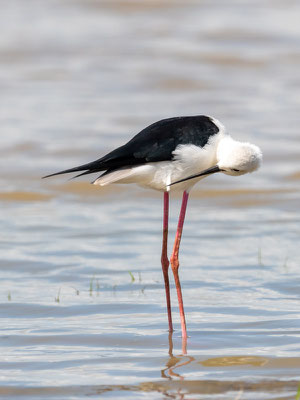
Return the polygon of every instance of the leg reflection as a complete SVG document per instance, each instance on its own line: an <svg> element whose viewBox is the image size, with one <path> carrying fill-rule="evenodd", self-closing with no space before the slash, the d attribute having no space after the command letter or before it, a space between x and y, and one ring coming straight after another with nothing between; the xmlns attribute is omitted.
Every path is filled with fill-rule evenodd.
<svg viewBox="0 0 300 400"><path fill-rule="evenodd" d="M169 340L169 358L166 364L166 368L162 369L161 374L162 377L170 380L174 378L179 378L180 380L184 380L184 377L178 373L174 372L175 369L186 366L196 359L194 359L194 357L186 355L187 346L187 342L186 338L182 338L182 355L176 356L173 355L173 340L172 338L173 334L171 331L168 338Z"/></svg>
<svg viewBox="0 0 300 400"><path fill-rule="evenodd" d="M172 356L173 356L173 332L170 332L168 337L169 345L169 355ZM183 337L182 338L182 355L186 355L187 353L187 338Z"/></svg>
<svg viewBox="0 0 300 400"><path fill-rule="evenodd" d="M173 332L169 332L168 338L169 344L169 353L170 357L173 357L173 339L172 341Z"/></svg>

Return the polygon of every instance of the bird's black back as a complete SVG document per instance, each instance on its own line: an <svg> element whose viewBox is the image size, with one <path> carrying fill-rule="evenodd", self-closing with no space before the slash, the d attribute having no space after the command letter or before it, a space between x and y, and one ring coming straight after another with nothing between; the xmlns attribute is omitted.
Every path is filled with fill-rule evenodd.
<svg viewBox="0 0 300 400"><path fill-rule="evenodd" d="M112 152L111 155L119 157L131 153L133 156L132 162L138 161L149 162L172 160L172 153L179 144L193 144L203 148L208 141L208 139L219 131L218 127L213 123L209 117L203 116L193 116L191 117L178 117L161 120L147 127L131 139L128 143Z"/></svg>
<svg viewBox="0 0 300 400"><path fill-rule="evenodd" d="M141 131L126 144L114 150L103 157L93 162L53 174L54 175L71 172L82 171L87 171L82 174L87 174L100 171L110 171L129 166L140 165L151 162L165 161L172 160L172 154L178 145L193 144L200 147L204 147L207 143L210 137L218 133L219 129L210 117L199 115L201 116L189 116L169 118L161 120L150 125Z"/></svg>

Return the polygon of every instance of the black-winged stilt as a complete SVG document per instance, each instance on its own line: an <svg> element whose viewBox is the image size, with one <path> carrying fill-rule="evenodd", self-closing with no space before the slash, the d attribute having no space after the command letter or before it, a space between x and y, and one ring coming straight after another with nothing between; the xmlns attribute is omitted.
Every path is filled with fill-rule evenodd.
<svg viewBox="0 0 300 400"><path fill-rule="evenodd" d="M164 192L163 235L161 261L165 285L169 327L169 331L173 332L168 271L169 263L167 252L169 200L169 192L174 189L182 191L183 195L181 208L173 251L170 260L177 292L181 322L182 336L186 340L187 334L181 287L178 273L179 265L178 256L189 193L192 187L200 180L206 176L218 172L222 172L228 175L236 176L255 171L260 165L262 158L262 154L259 148L252 144L235 141L227 134L223 125L217 119L201 115L170 118L159 121L145 128L127 143L95 161L80 166L55 173L45 177L74 172L85 171L74 177L104 171L92 184L103 186L112 183L133 183Z"/></svg>

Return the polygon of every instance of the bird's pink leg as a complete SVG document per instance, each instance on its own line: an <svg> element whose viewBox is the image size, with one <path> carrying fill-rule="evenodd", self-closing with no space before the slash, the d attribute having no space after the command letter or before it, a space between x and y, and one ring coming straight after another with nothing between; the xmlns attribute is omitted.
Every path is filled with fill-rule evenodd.
<svg viewBox="0 0 300 400"><path fill-rule="evenodd" d="M161 261L163 274L164 278L166 295L167 309L168 315L169 331L172 332L173 330L172 317L171 310L170 289L168 271L169 266L169 262L167 254L168 231L169 206L169 192L164 192L164 202L163 225L163 239L162 248Z"/></svg>
<svg viewBox="0 0 300 400"><path fill-rule="evenodd" d="M175 241L171 258L170 260L175 282L177 292L179 307L181 323L182 333L182 338L185 339L187 338L186 324L184 311L182 295L180 282L178 273L179 265L178 255L182 232L185 216L188 199L189 194L184 190L182 201L181 209L178 224Z"/></svg>

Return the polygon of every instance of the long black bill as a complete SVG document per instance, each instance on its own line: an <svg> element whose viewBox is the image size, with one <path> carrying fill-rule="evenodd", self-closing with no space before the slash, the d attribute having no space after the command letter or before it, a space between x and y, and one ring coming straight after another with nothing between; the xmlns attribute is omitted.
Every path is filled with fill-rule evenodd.
<svg viewBox="0 0 300 400"><path fill-rule="evenodd" d="M211 167L205 170L198 174L192 175L188 177L172 183L171 182L170 186L192 179L202 176L206 175L211 174L222 171L217 165L212 167Z"/></svg>

